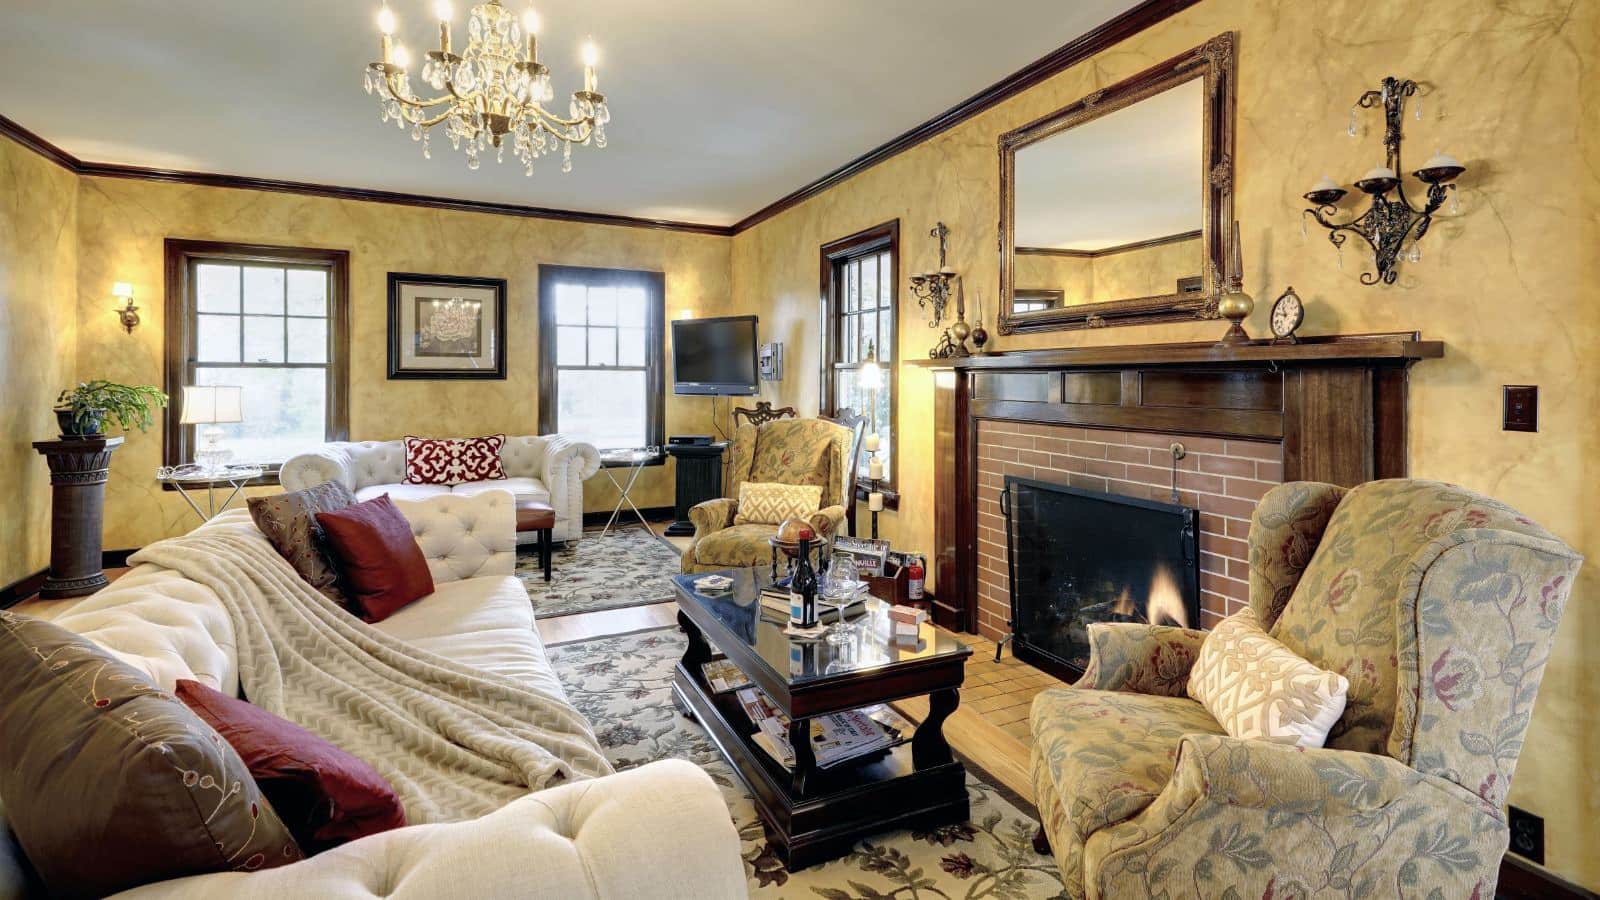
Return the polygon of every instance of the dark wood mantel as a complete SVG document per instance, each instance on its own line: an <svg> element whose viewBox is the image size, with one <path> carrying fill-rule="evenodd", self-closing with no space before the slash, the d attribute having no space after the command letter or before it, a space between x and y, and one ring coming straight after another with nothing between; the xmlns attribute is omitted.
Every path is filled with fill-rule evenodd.
<svg viewBox="0 0 1600 900"><path fill-rule="evenodd" d="M948 627L973 630L976 590L977 433L979 421L991 420L1133 430L1275 442L1282 446L1284 480L1313 480L1345 485L1407 474L1407 372L1412 363L1444 356L1444 344L1406 332L1309 338L1293 345L1258 341L1240 345L1186 343L1066 348L995 353L958 359L913 361L906 364L947 371L954 376L935 379L936 621Z"/></svg>

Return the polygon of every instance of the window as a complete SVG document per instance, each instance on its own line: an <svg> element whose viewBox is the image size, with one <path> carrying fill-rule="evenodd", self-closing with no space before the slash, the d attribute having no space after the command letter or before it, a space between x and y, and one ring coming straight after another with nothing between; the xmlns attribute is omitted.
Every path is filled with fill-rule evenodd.
<svg viewBox="0 0 1600 900"><path fill-rule="evenodd" d="M878 456L884 467L884 479L880 482L891 504L895 499L896 452L895 427L897 281L898 219L822 246L823 349L822 412L832 416L845 407L868 416L867 432L876 431L882 441ZM882 369L882 384L876 390L862 382L861 367L871 350ZM864 449L858 467L858 483L865 485L869 458Z"/></svg>
<svg viewBox="0 0 1600 900"><path fill-rule="evenodd" d="M539 414L541 432L571 435L604 450L637 448L664 443L663 402L663 363L664 275L654 272L541 265L539 280L541 377Z"/></svg>
<svg viewBox="0 0 1600 900"><path fill-rule="evenodd" d="M196 426L180 424L183 385L241 385L244 422L219 426L235 461L262 464L274 469L292 455L324 442L347 438L348 253L340 251L167 240L167 391L172 399L167 411L165 458L169 466L192 461Z"/></svg>

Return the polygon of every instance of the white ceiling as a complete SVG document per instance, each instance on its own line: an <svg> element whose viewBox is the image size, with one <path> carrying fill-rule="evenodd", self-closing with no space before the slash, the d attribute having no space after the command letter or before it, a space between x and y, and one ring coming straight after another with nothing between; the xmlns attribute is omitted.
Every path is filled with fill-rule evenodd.
<svg viewBox="0 0 1600 900"><path fill-rule="evenodd" d="M1203 81L1196 79L1018 150L1015 165L1015 240L1016 246L1082 250L1095 250L1200 229L1202 222L1202 167Z"/></svg>
<svg viewBox="0 0 1600 900"><path fill-rule="evenodd" d="M582 85L577 49L590 33L601 48L600 83L613 111L608 149L577 148L569 175L548 157L529 179L511 162L470 171L440 134L428 161L406 135L379 122L375 103L361 90L362 66L377 54L376 0L0 0L0 112L81 159L724 225L738 220L916 125L1137 4L1135 0L1007 0L998 4L955 0L675 0L537 0L544 23L541 59L553 66L558 97ZM436 42L430 0L390 0L414 56ZM456 0L456 33L464 33L466 0Z"/></svg>

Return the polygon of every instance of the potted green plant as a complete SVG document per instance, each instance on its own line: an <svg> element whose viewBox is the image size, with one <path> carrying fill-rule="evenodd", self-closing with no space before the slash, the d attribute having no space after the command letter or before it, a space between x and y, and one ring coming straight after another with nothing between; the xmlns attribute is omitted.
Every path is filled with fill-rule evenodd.
<svg viewBox="0 0 1600 900"><path fill-rule="evenodd" d="M168 401L167 395L153 386L145 385L130 386L99 379L81 383L59 394L55 410L62 438L99 437L108 421L125 432L135 427L146 432L153 423L153 409L165 407Z"/></svg>

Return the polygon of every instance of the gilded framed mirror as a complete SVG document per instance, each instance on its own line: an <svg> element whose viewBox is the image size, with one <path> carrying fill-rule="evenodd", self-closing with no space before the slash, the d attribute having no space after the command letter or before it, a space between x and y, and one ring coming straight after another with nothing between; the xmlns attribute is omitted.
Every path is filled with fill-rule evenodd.
<svg viewBox="0 0 1600 900"><path fill-rule="evenodd" d="M1233 215L1235 104L1235 34L1228 32L999 138L1001 204L999 334L1216 318L1216 300L1221 293Z"/></svg>

